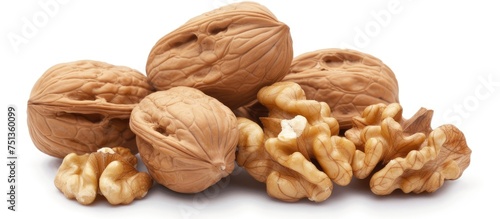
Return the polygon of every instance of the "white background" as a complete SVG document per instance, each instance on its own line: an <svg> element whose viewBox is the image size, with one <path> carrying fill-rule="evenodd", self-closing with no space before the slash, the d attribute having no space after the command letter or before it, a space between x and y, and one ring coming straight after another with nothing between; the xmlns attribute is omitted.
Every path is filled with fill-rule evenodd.
<svg viewBox="0 0 500 219"><path fill-rule="evenodd" d="M479 214L498 218L499 176L499 137L500 55L500 14L494 1L420 1L398 0L370 1L296 1L289 3L282 1L257 1L268 7L279 19L291 28L295 55L319 49L337 47L347 47L369 53L383 60L395 73L399 81L401 102L406 118L422 107L434 110L433 127L448 123L455 124L464 132L472 152L471 165L457 181L447 181L436 193L415 195L396 192L383 198L371 194L366 181L355 180L346 187L335 186L331 198L321 203L313 203L305 200L294 203L284 203L268 197L264 185L255 181L242 170L237 171L228 179L203 193L196 195L177 194L161 186L155 185L145 198L124 206L112 206L100 198L92 206L84 206L66 198L54 187L53 180L61 161L39 152L31 142L26 123L26 105L32 85L51 65L82 59L93 59L131 67L143 72L149 51L159 38L181 25L190 18L235 0L179 1L71 1L39 0L34 1L2 1L0 8L1 79L3 115L1 121L6 121L7 104L16 105L18 110L18 153L17 179L18 183L16 212L7 211L7 165L2 165L0 190L3 194L0 215L4 218L15 218L44 215L57 218L102 218L106 217L127 218L228 218L305 217L357 218L361 217L376 218L451 218L455 216L475 217ZM5 145L2 154L2 164L6 163L7 150ZM47 10L43 5L47 3L56 3Z"/></svg>

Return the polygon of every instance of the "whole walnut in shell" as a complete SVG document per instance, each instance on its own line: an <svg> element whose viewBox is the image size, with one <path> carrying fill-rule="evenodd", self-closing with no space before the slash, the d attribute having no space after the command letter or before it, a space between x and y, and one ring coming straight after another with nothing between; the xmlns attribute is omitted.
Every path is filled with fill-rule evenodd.
<svg viewBox="0 0 500 219"><path fill-rule="evenodd" d="M374 56L354 50L331 48L305 53L294 58L290 68L290 73L282 80L295 82L299 84L305 92L307 99L315 100L325 102L331 107L332 114L338 121L341 129L345 130L351 127L351 118L360 115L363 110L368 106L373 104L382 103L386 104L399 102L398 92L399 92L397 79L391 69L380 60Z"/></svg>
<svg viewBox="0 0 500 219"><path fill-rule="evenodd" d="M130 149L133 153L137 153L137 147L135 141L135 135L129 128L129 118L133 108L143 98L154 90L148 83L145 75L133 69L122 66L117 66L95 60L81 60L72 62L57 64L47 70L38 80L33 87L27 104L28 126L34 145L41 151L54 157L63 158L70 153L82 154L94 152L103 147L112 147L118 144Z"/></svg>
<svg viewBox="0 0 500 219"><path fill-rule="evenodd" d="M202 191L227 176L233 171L235 163L235 152L238 141L238 129L235 115L230 110L216 99L194 88L181 86L162 91L158 91L149 95L142 100L132 112L130 123L131 130L136 133L139 152L142 159L150 174L157 182L174 191L185 193L193 193Z"/></svg>
<svg viewBox="0 0 500 219"><path fill-rule="evenodd" d="M217 99L230 108L235 109L252 101L261 87L271 84L282 79L287 73L293 57L292 42L289 27L280 21L265 7L259 4L251 2L242 2L228 5L203 14L193 18L175 30L162 37L154 46L150 52L146 67L146 73L151 84L158 90L165 90L177 86L186 86L196 88Z"/></svg>

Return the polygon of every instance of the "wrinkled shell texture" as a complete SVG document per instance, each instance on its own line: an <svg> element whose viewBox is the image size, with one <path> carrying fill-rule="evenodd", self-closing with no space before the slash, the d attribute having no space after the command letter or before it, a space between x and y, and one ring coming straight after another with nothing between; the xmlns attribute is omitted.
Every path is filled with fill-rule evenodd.
<svg viewBox="0 0 500 219"><path fill-rule="evenodd" d="M135 153L137 152L134 133L129 129L129 115L136 104L153 90L144 74L130 68L122 66L117 66L102 62L89 60L78 61L58 64L48 69L33 86L28 103L28 125L31 137L36 147L41 151L52 156L62 158L71 153L83 154L93 152L102 147L112 147L119 145L129 148Z"/></svg>
<svg viewBox="0 0 500 219"><path fill-rule="evenodd" d="M139 172L135 169L137 162L137 158L132 154L128 148L120 147L102 148L96 152L79 155L72 153L65 156L62 163L57 172L54 182L55 186L68 198L75 199L81 204L88 205L94 202L98 194L102 194L112 205L123 204L129 204L135 199L139 199L144 197L153 184L153 180L147 173Z"/></svg>
<svg viewBox="0 0 500 219"><path fill-rule="evenodd" d="M180 86L164 91L158 91L145 97L131 113L131 129L136 133L139 153L149 172L157 182L174 191L185 193L192 193L202 191L230 174L234 168L235 152L238 141L238 131L236 118L230 109L215 99L194 88Z"/></svg>
<svg viewBox="0 0 500 219"><path fill-rule="evenodd" d="M314 51L302 54L293 59L289 74L282 81L290 81L298 83L304 90L308 99L315 100L328 103L332 112L332 116L338 120L341 129L347 129L351 127L351 117L360 115L363 110L368 106L373 104L382 103L386 104L399 102L398 92L399 94L398 82L392 70L379 59L368 54L353 50L332 48Z"/></svg>
<svg viewBox="0 0 500 219"><path fill-rule="evenodd" d="M158 90L165 90L177 86L186 86L196 88L217 99L230 108L235 109L254 100L259 89L282 79L287 73L293 57L292 42L288 26L280 21L266 8L260 4L248 2L242 2L228 5L195 17L180 27L161 38L154 46L151 51L147 62L146 71L150 83Z"/></svg>
<svg viewBox="0 0 500 219"><path fill-rule="evenodd" d="M321 202L329 197L333 188L332 180L337 184L346 185L350 182L352 175L350 160L355 149L354 143L338 136L339 126L335 118L330 117L330 111L327 104L313 100L306 100L305 94L298 84L291 82L278 82L270 86L262 88L258 94L258 100L269 109L269 117L261 117L263 128L253 121L242 117L238 118L240 134L237 157L237 164L245 168L256 180L266 183L267 191L270 196L284 201L293 202L306 197L312 201ZM295 131L290 132L290 128Z"/></svg>
<svg viewBox="0 0 500 219"><path fill-rule="evenodd" d="M459 179L465 169L469 166L471 151L467 145L466 140L462 132L454 126L449 124L442 125L433 130L430 126L433 111L422 108L409 119L403 119L402 114L402 108L398 103L386 104L377 104L367 107L361 116L353 118L354 122L354 127L346 131L345 136L356 145L357 149L352 161L353 174L358 178L364 178L374 173L370 179L370 185L372 192L378 195L388 195L396 189L400 189L406 193L434 192L442 186L445 180ZM382 165L382 169L374 169L378 165Z"/></svg>

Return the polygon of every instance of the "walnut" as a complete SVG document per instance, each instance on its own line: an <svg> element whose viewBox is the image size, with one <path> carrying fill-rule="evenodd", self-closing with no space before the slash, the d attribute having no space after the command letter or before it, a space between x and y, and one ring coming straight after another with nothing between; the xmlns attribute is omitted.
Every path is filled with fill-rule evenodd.
<svg viewBox="0 0 500 219"><path fill-rule="evenodd" d="M371 55L354 50L333 48L319 50L302 54L294 58L291 65L289 74L284 77L283 81L290 81L298 83L306 93L306 98L327 103L331 109L331 115L337 119L340 125L340 129L345 130L351 127L351 118L355 116L359 116L366 106L378 103L382 103L386 104L399 102L398 91L399 93L398 82L394 74L390 68L379 59Z"/></svg>
<svg viewBox="0 0 500 219"><path fill-rule="evenodd" d="M107 199L109 203L114 205L131 203L135 199L139 199L144 197L152 186L153 182L149 174L143 172L139 172L134 168L137 163L137 158L132 154L128 148L120 147L112 147L114 148L103 147L96 152L79 155L71 153L66 156L58 170L54 182L56 187L68 198L75 199L81 204L88 205L94 202L97 194L101 194Z"/></svg>
<svg viewBox="0 0 500 219"><path fill-rule="evenodd" d="M402 107L398 103L386 104L377 104L367 107L361 116L353 118L353 127L345 132L345 136L353 142L357 148L352 161L354 176L358 178L365 178L375 171L370 180L371 191L378 195L388 195L398 188L407 193L411 192L420 193L425 191L432 192L440 188L446 179L458 179L469 165L471 151L468 147L463 133L453 125L448 124L440 126L432 131L431 125L432 111L422 108L413 116L409 119L403 119L402 114ZM379 170L373 170L379 163L384 166Z"/></svg>
<svg viewBox="0 0 500 219"><path fill-rule="evenodd" d="M47 70L38 80L33 87L27 104L28 126L34 145L41 151L54 157L63 158L70 153L84 154L94 152L101 147L111 147L118 145L131 149L133 153L137 153L137 147L135 141L135 135L129 128L129 117L132 110L141 99L152 92L153 88L148 83L145 75L128 67L112 65L104 62L89 60L81 60L72 62L57 64Z"/></svg>
<svg viewBox="0 0 500 219"><path fill-rule="evenodd" d="M195 17L163 37L154 45L150 52L146 67L147 78L157 90L165 90L177 86L186 86L196 88L211 96L216 98L231 109L235 109L252 101L261 87L271 84L282 79L287 73L293 57L292 42L289 27L280 21L265 6L252 2L239 2L222 7Z"/></svg>
<svg viewBox="0 0 500 219"><path fill-rule="evenodd" d="M149 172L157 182L174 191L185 193L193 193L202 191L227 176L233 171L235 163L235 152L238 141L238 131L236 118L230 109L217 100L194 88L180 86L164 91L158 91L145 97L132 112L130 124L132 131L136 133L139 153Z"/></svg>
<svg viewBox="0 0 500 219"><path fill-rule="evenodd" d="M291 82L278 82L270 86L262 88L258 94L258 100L269 109L269 117L261 117L263 128L247 118L239 117L238 121L240 133L237 155L237 163L246 169L250 175L260 182L265 182L269 196L285 201L292 202L306 197L312 201L321 202L328 198L331 194L333 187L332 181L340 185L347 185L352 177L350 162L355 149L354 144L346 139L338 136L339 127L336 119L330 116L330 110L327 104L313 100L306 100L305 94L298 84Z"/></svg>

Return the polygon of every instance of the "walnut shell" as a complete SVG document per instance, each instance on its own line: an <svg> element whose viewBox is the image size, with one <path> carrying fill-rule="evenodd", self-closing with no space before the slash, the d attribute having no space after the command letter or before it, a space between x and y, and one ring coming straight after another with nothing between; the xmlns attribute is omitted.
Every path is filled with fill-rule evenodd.
<svg viewBox="0 0 500 219"><path fill-rule="evenodd" d="M154 46L150 52L146 67L146 73L151 84L158 90L165 90L177 86L186 86L196 88L211 96L216 98L231 109L235 109L256 99L256 95L259 89L280 80L287 74L293 57L292 42L289 27L280 21L265 7L259 4L250 2L242 2L228 5L193 18L180 27L161 38Z"/></svg>
<svg viewBox="0 0 500 219"><path fill-rule="evenodd" d="M380 60L374 56L353 50L331 48L305 53L295 58L292 62L289 74L282 81L290 81L298 83L305 91L307 99L309 99L325 102L330 106L332 112L332 116L336 118L342 130L352 127L351 118L355 116L359 116L367 106L374 104L381 103L387 104L400 102L398 95L399 91L397 79L391 69Z"/></svg>
<svg viewBox="0 0 500 219"><path fill-rule="evenodd" d="M152 177L159 183L172 190L183 193L193 193L201 191L216 183L222 178L227 176L233 171L235 163L235 152L238 141L238 130L236 118L230 109L215 99L194 88L181 86L164 91L158 91L145 97L132 112L130 123L132 131L136 133L139 152L142 159Z"/></svg>
<svg viewBox="0 0 500 219"><path fill-rule="evenodd" d="M57 64L47 70L38 80L33 87L27 104L28 126L31 138L35 146L42 152L55 157L63 158L70 153L82 154L94 152L103 147L112 147L119 145L130 149L133 153L137 153L137 147L135 141L135 135L129 128L129 116L134 106L144 97L152 92L152 88L148 83L145 75L128 67L117 66L102 62L90 60L82 60L72 62Z"/></svg>

